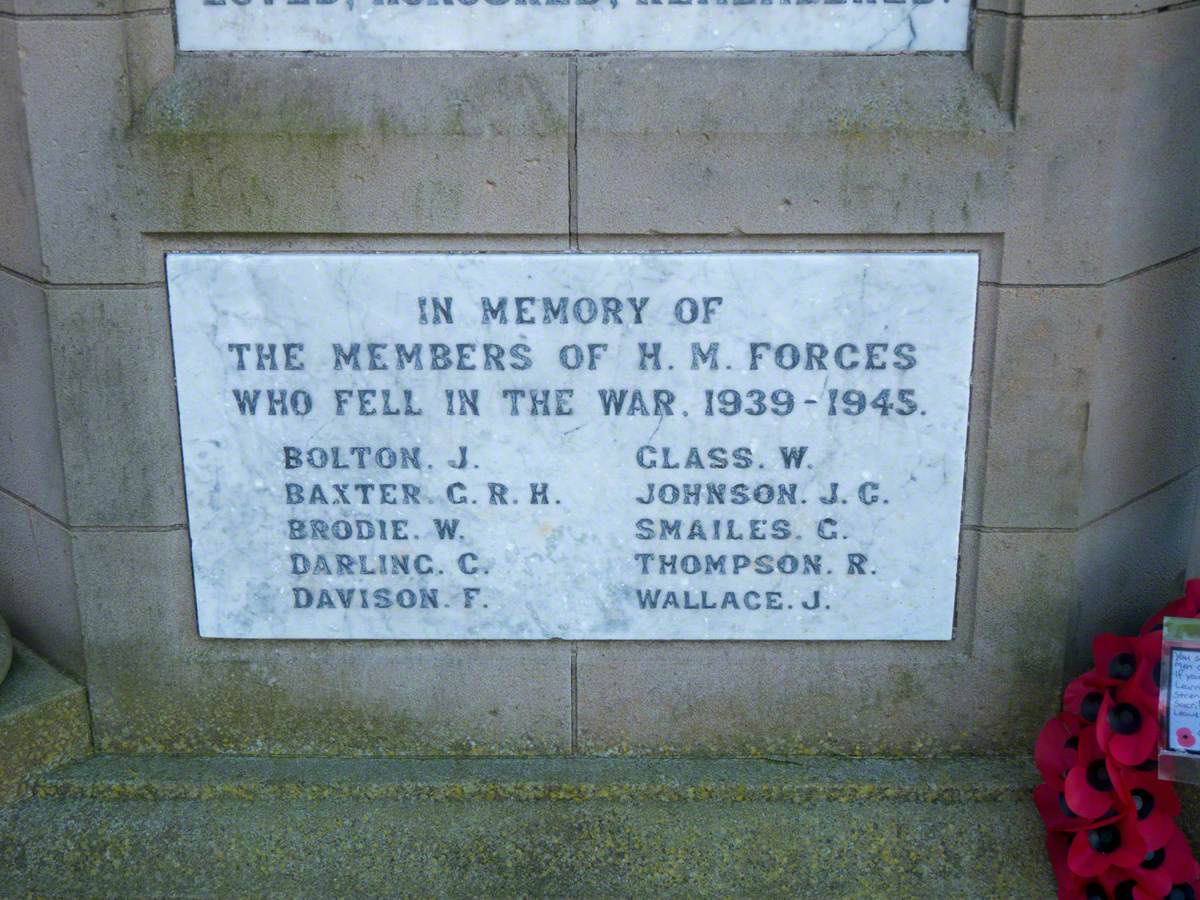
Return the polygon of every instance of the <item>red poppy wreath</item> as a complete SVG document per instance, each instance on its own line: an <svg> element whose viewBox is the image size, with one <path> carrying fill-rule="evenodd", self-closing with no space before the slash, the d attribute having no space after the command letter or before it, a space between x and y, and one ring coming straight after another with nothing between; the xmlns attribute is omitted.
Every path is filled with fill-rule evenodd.
<svg viewBox="0 0 1200 900"><path fill-rule="evenodd" d="M1145 623L1138 637L1098 636L1093 643L1094 668L1070 683L1065 690L1062 712L1043 727L1035 747L1035 761L1044 781L1034 792L1034 800L1048 830L1047 849L1059 886L1058 898L1074 900L1196 900L1200 889L1200 867L1176 821L1181 807L1172 783L1158 779L1159 678L1162 649L1162 620L1165 616L1200 618L1200 578L1187 583L1186 593Z"/></svg>

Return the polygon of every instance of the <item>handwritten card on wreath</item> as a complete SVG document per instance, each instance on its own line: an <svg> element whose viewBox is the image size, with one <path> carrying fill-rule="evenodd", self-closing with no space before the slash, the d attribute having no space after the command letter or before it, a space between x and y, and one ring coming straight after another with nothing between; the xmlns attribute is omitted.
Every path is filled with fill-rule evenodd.
<svg viewBox="0 0 1200 900"><path fill-rule="evenodd" d="M1200 753L1200 650L1176 647L1171 652L1170 688L1168 702L1168 724L1167 745L1169 750L1179 752Z"/></svg>

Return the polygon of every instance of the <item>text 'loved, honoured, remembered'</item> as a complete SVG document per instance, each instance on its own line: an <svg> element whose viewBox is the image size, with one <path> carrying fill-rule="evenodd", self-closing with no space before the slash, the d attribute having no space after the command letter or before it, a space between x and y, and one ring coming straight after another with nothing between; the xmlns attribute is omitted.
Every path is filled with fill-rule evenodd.
<svg viewBox="0 0 1200 900"><path fill-rule="evenodd" d="M509 51L719 51L723 50L856 53L959 52L967 50L971 0L175 0L180 50L190 51Z"/></svg>
<svg viewBox="0 0 1200 900"><path fill-rule="evenodd" d="M208 637L386 639L950 639L953 622L978 261L969 253L746 253L738 254L170 254L167 269L199 630Z"/></svg>

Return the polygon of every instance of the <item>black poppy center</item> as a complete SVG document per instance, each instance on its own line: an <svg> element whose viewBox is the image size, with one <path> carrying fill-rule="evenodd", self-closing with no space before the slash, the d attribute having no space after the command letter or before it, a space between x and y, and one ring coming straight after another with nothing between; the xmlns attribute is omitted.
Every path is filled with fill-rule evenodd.
<svg viewBox="0 0 1200 900"><path fill-rule="evenodd" d="M1143 820L1150 815L1154 808L1155 804L1155 800L1152 794L1143 789L1136 789L1132 791L1132 797L1137 813L1137 819Z"/></svg>
<svg viewBox="0 0 1200 900"><path fill-rule="evenodd" d="M1133 890L1137 883L1133 880L1129 880L1119 883L1114 890L1114 900L1133 900L1134 895Z"/></svg>
<svg viewBox="0 0 1200 900"><path fill-rule="evenodd" d="M1107 825L1088 831L1088 841L1091 848L1096 852L1102 854L1112 853L1121 846L1121 837L1119 829L1114 825Z"/></svg>
<svg viewBox="0 0 1200 900"><path fill-rule="evenodd" d="M1121 735L1130 735L1135 733L1140 729L1142 721L1141 713L1134 705L1122 703L1112 706L1107 714L1107 722L1110 729L1114 732Z"/></svg>
<svg viewBox="0 0 1200 900"><path fill-rule="evenodd" d="M1081 703L1080 712L1081 717L1088 722L1094 723L1097 719L1099 711L1103 698L1100 692L1093 692L1086 694Z"/></svg>
<svg viewBox="0 0 1200 900"><path fill-rule="evenodd" d="M1128 680L1134 674L1136 667L1136 658L1134 654L1130 652L1123 652L1113 657L1108 668L1108 673L1111 678L1119 680Z"/></svg>
<svg viewBox="0 0 1200 900"><path fill-rule="evenodd" d="M1085 900L1108 900L1107 894L1101 885L1093 882L1087 885L1084 890L1084 896Z"/></svg>
<svg viewBox="0 0 1200 900"><path fill-rule="evenodd" d="M1185 883L1173 885L1170 891L1163 900L1195 900L1196 896L1194 889L1188 884Z"/></svg>
<svg viewBox="0 0 1200 900"><path fill-rule="evenodd" d="M1148 870L1153 870L1159 868L1163 863L1165 859L1165 847L1149 853L1148 853L1141 863L1141 867Z"/></svg>
<svg viewBox="0 0 1200 900"><path fill-rule="evenodd" d="M1104 760L1097 760L1090 763L1086 771L1086 780L1089 786L1098 791L1111 791L1113 787L1106 765Z"/></svg>

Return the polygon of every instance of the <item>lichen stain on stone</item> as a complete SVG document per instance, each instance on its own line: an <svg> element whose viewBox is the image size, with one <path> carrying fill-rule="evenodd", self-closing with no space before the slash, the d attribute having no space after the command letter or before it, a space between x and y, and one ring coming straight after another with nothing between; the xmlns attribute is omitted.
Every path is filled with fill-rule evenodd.
<svg viewBox="0 0 1200 900"><path fill-rule="evenodd" d="M423 103L374 83L359 91L337 80L324 80L304 68L287 69L288 78L254 78L252 72L208 61L184 65L157 88L118 139L133 156L132 168L145 176L123 180L124 198L140 211L150 230L277 232L319 231L348 233L362 230L364 221L386 220L400 230L426 221L453 222L463 219L468 197L458 158L470 142L504 141L516 133L543 139L566 138L565 99L557 102L548 93L554 83L527 71L497 73L489 67L454 85L434 104ZM407 178L393 187L398 164L413 166L423 159L421 178Z"/></svg>
<svg viewBox="0 0 1200 900"><path fill-rule="evenodd" d="M19 644L14 644L12 667L5 686L4 703L0 703L0 805L26 793L29 778L36 773L86 756L92 748L84 689L56 672L45 662Z"/></svg>
<svg viewBox="0 0 1200 900"><path fill-rule="evenodd" d="M97 747L101 752L186 754L368 756L446 755L451 756L505 755L510 756L545 755L561 751L561 746L533 735L510 735L499 739L480 733L465 735L466 726L450 726L434 717L419 716L402 708L400 701L383 698L348 699L344 690L334 695L319 687L308 692L294 684L289 688L246 671L230 671L227 661L213 660L209 666L180 665L180 660L144 647L125 646L105 652L108 658L135 662L110 664L96 671L92 697ZM293 659L277 668L276 677L287 680L287 667L297 665ZM146 672L175 673L151 682ZM210 674L224 668L223 675L215 680ZM487 733L494 736L496 725L490 725Z"/></svg>

